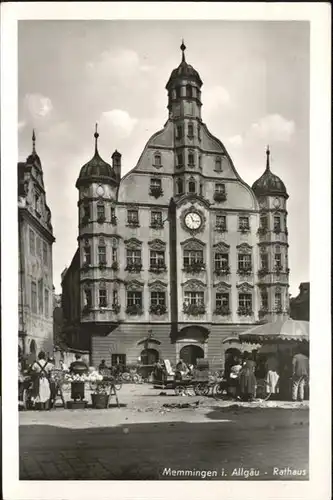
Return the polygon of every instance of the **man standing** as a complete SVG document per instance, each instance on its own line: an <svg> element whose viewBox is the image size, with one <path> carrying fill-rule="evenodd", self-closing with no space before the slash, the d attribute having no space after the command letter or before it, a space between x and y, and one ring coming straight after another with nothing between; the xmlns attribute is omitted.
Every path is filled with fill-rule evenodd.
<svg viewBox="0 0 333 500"><path fill-rule="evenodd" d="M304 387L308 380L309 376L309 358L305 355L304 350L300 349L294 356L292 360L292 401L297 401L298 397L301 402L304 398Z"/></svg>

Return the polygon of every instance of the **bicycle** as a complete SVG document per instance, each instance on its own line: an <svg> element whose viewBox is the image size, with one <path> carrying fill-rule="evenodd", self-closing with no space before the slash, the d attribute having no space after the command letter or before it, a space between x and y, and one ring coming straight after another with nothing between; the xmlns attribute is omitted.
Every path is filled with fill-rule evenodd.
<svg viewBox="0 0 333 500"><path fill-rule="evenodd" d="M270 398L272 393L271 390L270 386L264 381L266 380L257 380L257 384L256 385L254 398L266 401Z"/></svg>

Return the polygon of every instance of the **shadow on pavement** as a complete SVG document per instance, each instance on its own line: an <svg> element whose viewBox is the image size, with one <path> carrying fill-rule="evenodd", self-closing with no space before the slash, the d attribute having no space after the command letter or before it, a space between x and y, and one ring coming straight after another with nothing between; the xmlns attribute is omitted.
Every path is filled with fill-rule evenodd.
<svg viewBox="0 0 333 500"><path fill-rule="evenodd" d="M231 475L235 468L256 468L260 475L246 480L308 480L308 427L304 425L293 425L293 417L286 417L286 412L281 412L273 417L271 424L267 425L267 410L254 416L244 415L242 422L238 417L218 422L189 423L180 421L174 422L123 424L113 427L107 426L81 429L47 425L21 425L20 430L20 479L43 480L104 480L186 480L203 479L242 480L246 477ZM273 467L282 469L288 467L293 470L306 470L306 476L282 476L273 474ZM185 470L217 471L217 476L207 477L177 474ZM225 469L227 475L221 477L221 468ZM213 411L210 418L215 419Z"/></svg>

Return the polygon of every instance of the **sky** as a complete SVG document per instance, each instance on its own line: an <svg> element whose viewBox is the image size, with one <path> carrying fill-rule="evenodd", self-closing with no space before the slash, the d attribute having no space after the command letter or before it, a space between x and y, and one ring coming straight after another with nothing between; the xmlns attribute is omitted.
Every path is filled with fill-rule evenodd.
<svg viewBox="0 0 333 500"><path fill-rule="evenodd" d="M288 206L290 293L297 296L300 282L309 281L309 23L296 21L91 21L20 21L18 34L19 64L18 112L19 160L24 161L31 151L32 127L36 130L36 148L43 165L47 202L52 212L52 220L56 241L53 246L53 277L56 293L61 293L60 274L70 264L77 247L78 223L77 206L78 194L75 184L81 167L94 156L94 124L99 123L99 152L105 161L111 162L111 155L115 149L122 153L123 175L135 166L146 143L152 134L161 129L167 120L167 96L165 85L173 69L179 65L181 58L180 45L183 37L187 47L186 59L199 73L203 81L202 94L202 117L208 128L226 147L240 176L250 185L263 173L266 161L265 148L269 144L271 152L271 170L284 181L289 195Z"/></svg>

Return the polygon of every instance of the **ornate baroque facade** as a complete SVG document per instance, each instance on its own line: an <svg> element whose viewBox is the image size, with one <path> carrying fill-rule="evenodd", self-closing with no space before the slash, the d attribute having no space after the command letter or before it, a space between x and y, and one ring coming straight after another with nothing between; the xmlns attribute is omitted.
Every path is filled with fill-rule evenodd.
<svg viewBox="0 0 333 500"><path fill-rule="evenodd" d="M51 219L51 212L46 202L46 195L44 186L42 165L40 159L35 150L35 135L33 132L33 151L26 161L18 163L18 218L19 240L19 302L18 306L19 320L19 350L25 354L35 355L40 349L51 353L53 349L53 287L52 264L52 245L54 241Z"/></svg>
<svg viewBox="0 0 333 500"><path fill-rule="evenodd" d="M201 92L202 82L198 72L185 61L185 47L182 43L182 62L172 73L167 83L169 117L164 127L149 139L134 169L121 178L121 155L116 150L112 156L112 166L102 160L98 152L98 135L96 127L94 157L82 168L76 184L78 191L79 242L80 336L89 340L93 364L103 359L133 362L148 353L150 362L158 356L175 361L180 357L194 361L198 357L208 357L212 364L223 361L224 339L259 321L269 320L289 313L288 270L287 194L284 183L270 171L268 147L266 170L251 188L239 176L228 153L220 140L212 135L201 118L202 96Z"/></svg>

